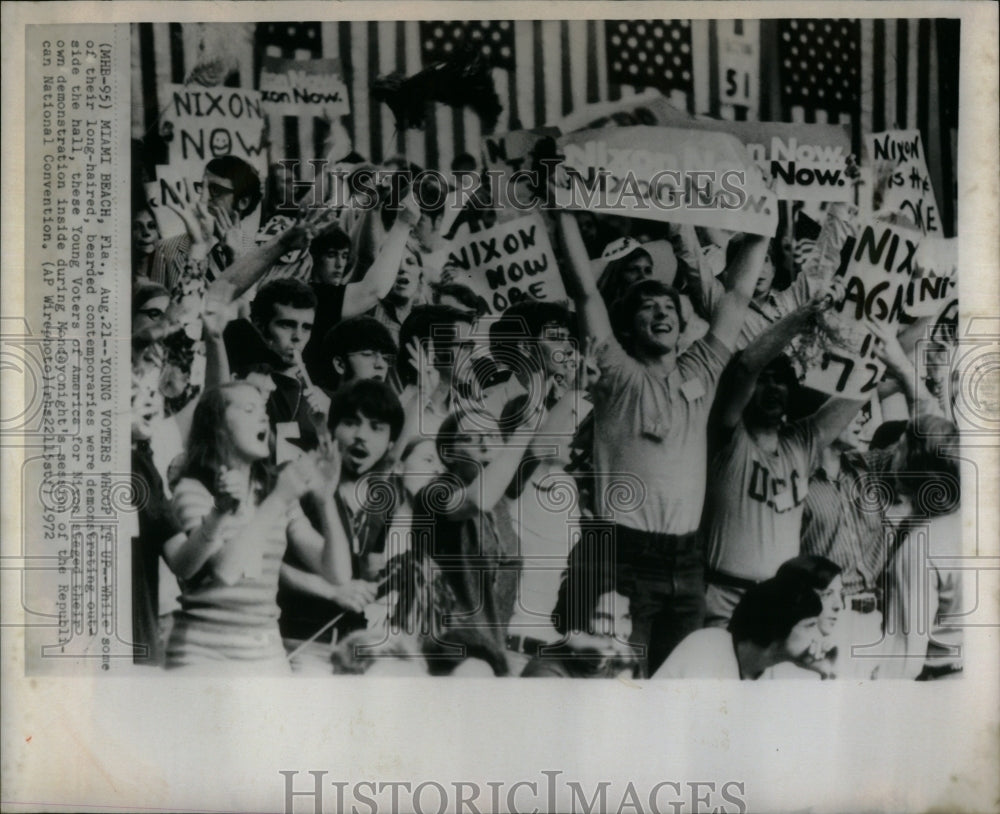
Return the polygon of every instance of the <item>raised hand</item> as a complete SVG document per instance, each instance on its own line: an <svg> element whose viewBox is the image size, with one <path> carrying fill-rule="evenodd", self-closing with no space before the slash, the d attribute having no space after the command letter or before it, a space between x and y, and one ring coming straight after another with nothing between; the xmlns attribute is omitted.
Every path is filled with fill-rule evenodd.
<svg viewBox="0 0 1000 814"><path fill-rule="evenodd" d="M844 281L842 277L832 276L822 290L815 294L808 303L808 307L814 312L820 312L828 310L836 303L843 299L845 291L844 286Z"/></svg>
<svg viewBox="0 0 1000 814"><path fill-rule="evenodd" d="M195 261L203 260L207 256L212 240L215 223L212 216L201 201L190 203L184 201L170 188L166 187L169 197L166 204L183 222L191 243L189 255Z"/></svg>
<svg viewBox="0 0 1000 814"><path fill-rule="evenodd" d="M894 326L868 321L865 325L878 341L874 350L876 355L887 367L893 374L913 368L912 361L903 349L895 332Z"/></svg>
<svg viewBox="0 0 1000 814"><path fill-rule="evenodd" d="M216 341L221 340L226 325L235 318L235 306L232 296L232 285L224 280L220 280L206 292L203 302L201 316L205 339Z"/></svg>
<svg viewBox="0 0 1000 814"><path fill-rule="evenodd" d="M234 214L223 208L213 209L214 221L214 233L220 243L229 249L236 258L245 252L240 219Z"/></svg>
<svg viewBox="0 0 1000 814"><path fill-rule="evenodd" d="M319 500L324 500L331 497L339 484L341 473L342 459L336 442L327 434L320 439L320 447L314 459L318 479L311 493Z"/></svg>
<svg viewBox="0 0 1000 814"><path fill-rule="evenodd" d="M412 187L401 202L401 208L398 217L411 229L417 225L422 215L421 209L412 189Z"/></svg>
<svg viewBox="0 0 1000 814"><path fill-rule="evenodd" d="M429 397L437 388L440 382L440 373L433 364L433 340L429 338L426 340L426 347L422 346L419 339L415 338L407 345L407 351L410 355L411 362L416 370L420 387L424 398Z"/></svg>
<svg viewBox="0 0 1000 814"><path fill-rule="evenodd" d="M336 226L338 214L336 208L323 206L321 207L304 207L300 209L295 221L282 235L289 248L307 248L315 237Z"/></svg>

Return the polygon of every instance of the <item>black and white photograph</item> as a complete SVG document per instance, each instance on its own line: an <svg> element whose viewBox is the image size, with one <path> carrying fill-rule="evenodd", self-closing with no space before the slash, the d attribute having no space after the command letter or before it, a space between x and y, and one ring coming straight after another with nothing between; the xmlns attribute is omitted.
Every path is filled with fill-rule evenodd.
<svg viewBox="0 0 1000 814"><path fill-rule="evenodd" d="M135 24L132 37L132 461L146 483L132 550L132 614L136 661L189 672L547 677L948 680L962 677L963 573L941 568L924 585L921 542L944 557L961 554L960 471L953 380L958 301L956 165L960 27L959 19L786 19L768 20L519 20Z"/></svg>
<svg viewBox="0 0 1000 814"><path fill-rule="evenodd" d="M4 304L1 325L3 491L4 811L86 810L340 812L696 812L997 810L998 442L1000 435L996 7L981 3L708 4L273 3L4 5L4 110Z"/></svg>

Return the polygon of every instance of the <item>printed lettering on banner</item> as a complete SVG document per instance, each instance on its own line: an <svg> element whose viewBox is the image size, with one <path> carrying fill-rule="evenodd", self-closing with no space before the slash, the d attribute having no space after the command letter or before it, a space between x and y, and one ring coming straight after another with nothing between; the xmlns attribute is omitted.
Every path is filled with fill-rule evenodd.
<svg viewBox="0 0 1000 814"><path fill-rule="evenodd" d="M544 221L538 213L498 224L484 231L468 234L463 239L452 244L444 264L450 266L458 281L467 285L486 300L491 313L497 314L512 304L525 299L546 300L561 300L566 298L555 256Z"/></svg>
<svg viewBox="0 0 1000 814"><path fill-rule="evenodd" d="M348 91L342 76L340 61L333 58L298 60L265 56L262 63L260 81L261 100L267 114L287 116L313 116L324 118L348 115L350 111Z"/></svg>
<svg viewBox="0 0 1000 814"><path fill-rule="evenodd" d="M708 226L773 236L777 227L777 199L765 182L762 174L738 139L725 133L697 132L686 129L644 126L583 131L559 137L557 144L565 158L556 174L555 201L559 207L660 221Z"/></svg>
<svg viewBox="0 0 1000 814"><path fill-rule="evenodd" d="M164 93L168 101L162 119L161 128L168 140L168 164L155 167L159 187L149 199L163 237L184 233L183 223L165 204L167 194L163 185L184 193L185 200L195 201L201 193L201 185L206 164L214 158L232 154L246 161L257 170L261 178L266 177L267 157L264 135L265 120L259 91L241 88L166 85ZM247 226L248 234L252 234L258 226L255 222Z"/></svg>
<svg viewBox="0 0 1000 814"><path fill-rule="evenodd" d="M912 230L876 221L862 224L855 235L846 236L841 249L841 264L836 273L843 280L844 294L827 315L827 323L836 334L840 349L826 349L806 372L805 385L821 391L850 398L868 398L884 376L885 366L876 356L876 338L868 327L870 323L889 326L895 331L915 320L905 309L914 284L914 263L921 236Z"/></svg>

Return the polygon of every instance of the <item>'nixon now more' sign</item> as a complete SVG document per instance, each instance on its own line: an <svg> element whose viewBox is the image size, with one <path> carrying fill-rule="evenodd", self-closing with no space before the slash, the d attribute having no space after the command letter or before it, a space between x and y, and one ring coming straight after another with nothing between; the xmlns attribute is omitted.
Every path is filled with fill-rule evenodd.
<svg viewBox="0 0 1000 814"><path fill-rule="evenodd" d="M451 245L445 265L450 267L456 277L485 299L491 312L497 314L512 304L525 299L546 300L559 300L567 297L558 271L555 255L543 220L539 214L535 214L496 225L492 228L470 234Z"/></svg>

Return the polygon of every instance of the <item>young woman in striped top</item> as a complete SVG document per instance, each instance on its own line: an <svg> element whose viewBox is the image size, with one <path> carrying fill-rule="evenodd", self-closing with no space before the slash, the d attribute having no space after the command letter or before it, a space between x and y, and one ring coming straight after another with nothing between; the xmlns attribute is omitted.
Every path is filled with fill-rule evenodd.
<svg viewBox="0 0 1000 814"><path fill-rule="evenodd" d="M290 672L278 628L277 585L283 554L290 539L320 536L301 512L299 497L311 492L321 507L324 545L332 547L324 576L336 585L351 577L350 551L331 530L337 521L326 474L339 469L339 461L325 461L314 455L292 462L273 479L265 463L269 455L269 428L264 396L254 386L238 381L207 392L196 407L181 476L174 490L173 507L183 533L165 546L164 557L178 579L182 593L167 651L167 667L213 671L245 671L252 675Z"/></svg>

